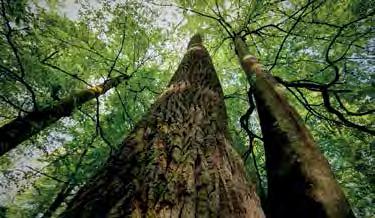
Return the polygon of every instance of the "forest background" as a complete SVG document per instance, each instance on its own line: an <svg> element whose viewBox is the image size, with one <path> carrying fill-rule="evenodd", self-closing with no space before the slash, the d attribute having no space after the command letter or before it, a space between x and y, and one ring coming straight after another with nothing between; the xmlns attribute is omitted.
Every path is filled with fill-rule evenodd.
<svg viewBox="0 0 375 218"><path fill-rule="evenodd" d="M283 86L279 87L303 118L328 161L358 217L370 217L375 214L374 123L374 65L375 51L374 24L375 6L373 0L323 1L226 1L222 0L192 1L56 1L13 1L1 0L0 81L0 126L39 108L47 107L74 93L118 76L127 76L118 86L78 107L73 112L27 140L0 158L0 196L1 212L11 217L33 217L44 214L59 193L64 193L64 200L69 200L74 192L101 168L111 151L116 149L127 133L144 114L158 95L162 93L183 55L189 38L196 32L202 33L223 87L234 146L244 159L250 180L257 184L258 192L267 192L264 151L256 110L249 116L249 86L236 57L230 35L233 31L246 39L251 53L257 56L265 69L270 71ZM326 85L327 89L319 89L321 85Z"/></svg>

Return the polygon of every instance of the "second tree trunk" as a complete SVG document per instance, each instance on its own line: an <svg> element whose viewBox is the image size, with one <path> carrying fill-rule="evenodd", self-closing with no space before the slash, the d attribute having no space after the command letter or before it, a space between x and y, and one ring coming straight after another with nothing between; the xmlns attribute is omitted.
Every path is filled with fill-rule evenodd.
<svg viewBox="0 0 375 218"><path fill-rule="evenodd" d="M283 93L277 89L277 83L270 74L263 72L260 65L255 58L249 54L245 43L240 37L235 40L236 51L242 66L248 78L255 91L254 95L260 120L261 127L264 140L268 186L267 206L266 211L267 217L275 218L293 217L316 218L335 218L354 217L349 204L333 175L328 162L320 151L300 117L293 107L289 104Z"/></svg>

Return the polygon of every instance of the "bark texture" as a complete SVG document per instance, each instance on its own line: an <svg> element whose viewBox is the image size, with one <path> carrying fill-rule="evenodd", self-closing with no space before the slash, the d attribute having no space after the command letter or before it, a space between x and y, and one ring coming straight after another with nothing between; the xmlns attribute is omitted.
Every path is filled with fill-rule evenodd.
<svg viewBox="0 0 375 218"><path fill-rule="evenodd" d="M258 198L253 187L248 184L246 180L243 164L240 158L231 146L227 125L227 116L221 87L208 53L203 46L199 35L195 35L189 43L188 50L165 91L160 95L147 114L124 141L122 148L108 163L106 167L89 183L81 189L70 204L62 217L255 217L264 217Z"/></svg>
<svg viewBox="0 0 375 218"><path fill-rule="evenodd" d="M48 107L29 113L25 116L19 117L8 123L0 127L0 156L14 148L20 143L31 137L58 120L62 117L68 116L79 106L92 99L105 93L112 88L116 87L123 81L129 79L129 76L123 75L108 80L101 84L76 93L69 97L63 99L59 102Z"/></svg>
<svg viewBox="0 0 375 218"><path fill-rule="evenodd" d="M268 193L266 213L267 217L309 217L313 218L322 217L336 218L347 217L354 217L349 204L333 175L328 162L320 151L302 120L296 111L287 101L285 97L278 87L277 83L271 75L263 72L261 67L255 58L249 54L245 43L241 38L237 38L235 42L237 54L240 60L242 66L247 75L248 79L255 91L255 97L263 136L266 155L266 163L268 183Z"/></svg>

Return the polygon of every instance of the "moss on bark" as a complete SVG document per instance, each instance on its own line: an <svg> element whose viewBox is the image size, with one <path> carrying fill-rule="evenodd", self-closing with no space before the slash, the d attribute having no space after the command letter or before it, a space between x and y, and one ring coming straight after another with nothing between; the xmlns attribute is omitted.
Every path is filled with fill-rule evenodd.
<svg viewBox="0 0 375 218"><path fill-rule="evenodd" d="M246 45L241 38L236 38L235 43L238 57L250 83L254 87L255 93L254 93L263 136L266 155L266 163L268 186L267 206L266 211L267 217L309 217L313 218L320 217L338 218L343 217L354 217L349 204L333 175L328 162L320 151L306 127L298 114L295 110L288 102L284 95L277 88L278 84L270 74L263 72L261 67L256 58L252 56L248 53Z"/></svg>
<svg viewBox="0 0 375 218"><path fill-rule="evenodd" d="M69 116L77 107L92 99L105 93L112 88L116 87L123 81L129 79L130 76L122 75L117 77L110 79L99 85L75 93L68 97L63 99L55 104L41 109L40 110L31 112L24 116L21 116L0 127L0 156L14 148L20 143L26 140L63 117Z"/></svg>

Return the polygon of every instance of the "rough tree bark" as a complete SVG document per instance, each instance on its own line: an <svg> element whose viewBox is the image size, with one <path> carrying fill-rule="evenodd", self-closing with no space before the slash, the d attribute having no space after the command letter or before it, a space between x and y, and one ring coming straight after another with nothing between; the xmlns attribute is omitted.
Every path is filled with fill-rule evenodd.
<svg viewBox="0 0 375 218"><path fill-rule="evenodd" d="M129 79L129 76L125 75L121 75L107 80L103 83L81 91L61 100L57 103L39 110L31 112L24 116L19 117L0 127L0 156L1 156L10 150L14 148L20 143L31 137L58 120L62 117L68 116L79 106L90 100L91 100L105 93L112 88L117 86L125 80Z"/></svg>
<svg viewBox="0 0 375 218"><path fill-rule="evenodd" d="M322 218L327 217L331 218L354 217L349 204L335 179L328 162L320 151L300 117L293 107L288 103L284 95L279 91L277 83L270 74L263 72L255 57L251 56L244 41L239 37L235 39L236 51L241 64L253 88L263 136L266 155L266 164L268 183L268 196L265 210L267 217L301 217Z"/></svg>
<svg viewBox="0 0 375 218"><path fill-rule="evenodd" d="M199 35L195 35L189 43L188 50L166 89L159 97L145 116L125 140L120 151L111 159L103 170L89 183L80 190L69 205L62 217L264 217L259 200L255 192L255 188L247 183L243 164L240 158L231 146L227 125L227 116L223 97L223 93L209 54L203 46Z"/></svg>

